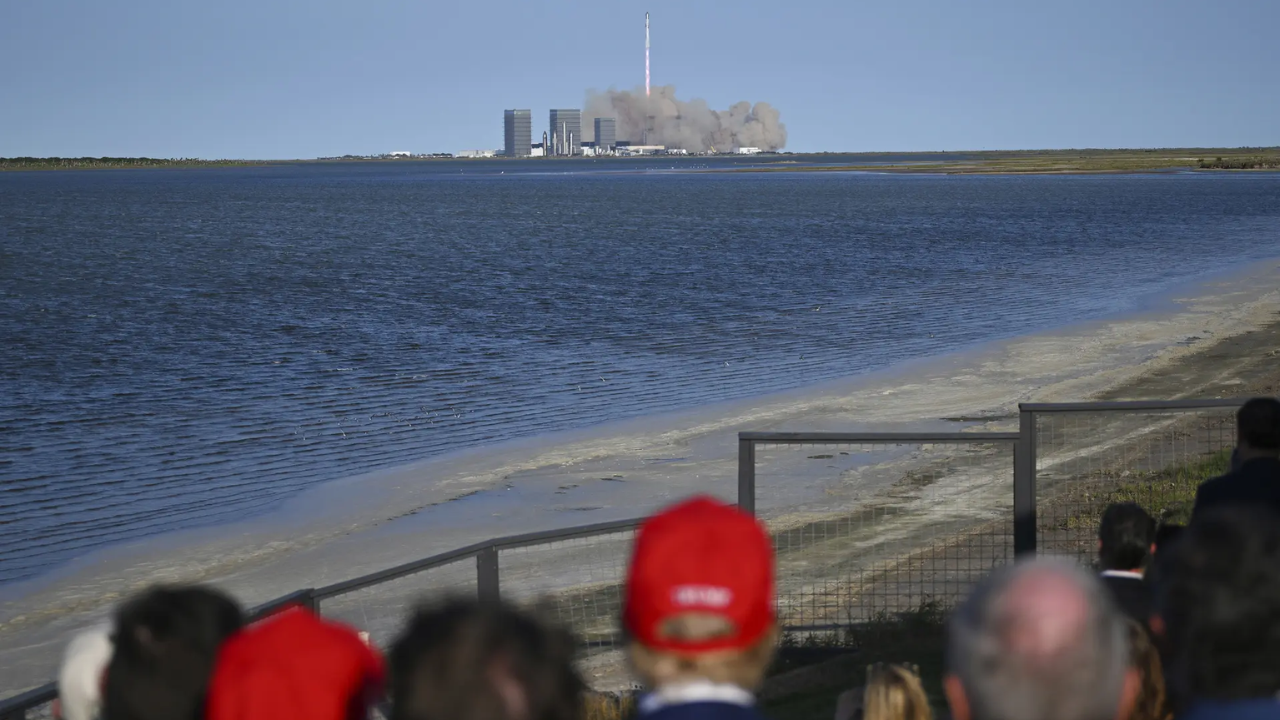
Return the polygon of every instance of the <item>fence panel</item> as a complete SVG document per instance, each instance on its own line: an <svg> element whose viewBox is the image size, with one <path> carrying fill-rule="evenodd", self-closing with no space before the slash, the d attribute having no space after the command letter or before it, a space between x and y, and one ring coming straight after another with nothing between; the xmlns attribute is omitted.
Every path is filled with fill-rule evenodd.
<svg viewBox="0 0 1280 720"><path fill-rule="evenodd" d="M1098 524L1104 507L1113 502L1135 501L1159 520L1185 523L1193 506L1196 488L1203 480L1226 471L1235 438L1235 406L1158 409L1139 406L1135 409L1034 411L1038 553L1073 557L1086 565L1096 561Z"/></svg>
<svg viewBox="0 0 1280 720"><path fill-rule="evenodd" d="M319 609L324 616L342 621L370 634L370 640L386 649L404 626L414 607L422 601L452 595L475 598L477 594L477 564L475 555L466 555L444 564L336 595L325 596L323 589L316 591L320 594Z"/></svg>
<svg viewBox="0 0 1280 720"><path fill-rule="evenodd" d="M622 649L620 618L622 610L622 588L635 534L634 528L623 528L602 534L549 541L501 549L499 554L500 584L503 599L534 608L544 616L573 631L584 647L579 662L585 678L596 690L620 690L632 686Z"/></svg>
<svg viewBox="0 0 1280 720"><path fill-rule="evenodd" d="M899 440L881 442L755 443L757 513L771 530L778 554L778 601L782 624L792 631L821 630L849 627L882 619L888 614L927 610L935 613L955 604L979 578L1012 559L1014 437L999 440L938 442Z"/></svg>

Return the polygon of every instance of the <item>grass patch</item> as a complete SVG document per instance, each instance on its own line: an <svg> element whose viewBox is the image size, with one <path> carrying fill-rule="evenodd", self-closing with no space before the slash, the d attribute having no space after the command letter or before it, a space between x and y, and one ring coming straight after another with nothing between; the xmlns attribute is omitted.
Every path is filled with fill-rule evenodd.
<svg viewBox="0 0 1280 720"><path fill-rule="evenodd" d="M1051 520L1048 528L1042 523L1042 530L1054 529L1096 532L1102 513L1109 504L1121 502L1136 502L1162 522L1186 524L1190 519L1199 485L1205 481L1229 471L1231 449L1225 449L1180 465L1160 470L1116 476L1103 473L1096 477L1073 482L1049 504L1047 509L1066 510L1060 513L1049 513Z"/></svg>

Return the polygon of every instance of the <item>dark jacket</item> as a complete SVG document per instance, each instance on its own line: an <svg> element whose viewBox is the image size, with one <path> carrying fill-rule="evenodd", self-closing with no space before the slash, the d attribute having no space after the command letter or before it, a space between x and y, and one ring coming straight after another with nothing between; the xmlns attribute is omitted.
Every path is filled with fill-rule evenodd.
<svg viewBox="0 0 1280 720"><path fill-rule="evenodd" d="M1193 703L1187 711L1179 715L1178 720L1280 720L1280 701L1274 698L1237 701L1209 701Z"/></svg>
<svg viewBox="0 0 1280 720"><path fill-rule="evenodd" d="M1240 505L1268 507L1280 514L1280 460L1269 458L1257 458L1245 462L1237 469L1202 483L1198 490L1192 518L1198 517L1211 508Z"/></svg>
<svg viewBox="0 0 1280 720"><path fill-rule="evenodd" d="M1118 607L1129 617L1138 622L1144 627L1148 627L1151 615L1152 603L1151 592L1148 584L1143 578L1117 574L1111 575L1103 573L1101 580L1110 592Z"/></svg>

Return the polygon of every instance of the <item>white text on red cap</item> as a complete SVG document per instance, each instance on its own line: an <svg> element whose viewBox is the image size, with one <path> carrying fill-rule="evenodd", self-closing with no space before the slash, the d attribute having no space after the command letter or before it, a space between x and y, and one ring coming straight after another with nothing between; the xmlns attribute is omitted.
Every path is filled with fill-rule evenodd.
<svg viewBox="0 0 1280 720"><path fill-rule="evenodd" d="M672 600L675 605L686 607L705 607L718 609L728 607L732 601L733 594L731 590L724 587L692 585L686 585L672 588Z"/></svg>

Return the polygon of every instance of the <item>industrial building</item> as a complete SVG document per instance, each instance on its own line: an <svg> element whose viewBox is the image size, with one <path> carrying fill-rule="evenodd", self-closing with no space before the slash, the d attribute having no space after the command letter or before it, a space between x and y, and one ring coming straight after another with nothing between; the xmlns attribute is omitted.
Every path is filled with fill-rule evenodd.
<svg viewBox="0 0 1280 720"><path fill-rule="evenodd" d="M594 121L594 144L597 152L608 152L613 150L617 143L616 130L616 122L615 118L596 118Z"/></svg>
<svg viewBox="0 0 1280 720"><path fill-rule="evenodd" d="M531 155L532 139L532 119L531 110L525 109L504 110L504 135L505 143L504 154L509 157L527 157Z"/></svg>
<svg viewBox="0 0 1280 720"><path fill-rule="evenodd" d="M567 156L580 154L581 139L581 109L551 109L549 123L549 131L551 135L551 150L550 155Z"/></svg>
<svg viewBox="0 0 1280 720"><path fill-rule="evenodd" d="M619 143L616 148L616 152L620 156L651 155L662 154L667 152L667 147L659 145L636 145Z"/></svg>

